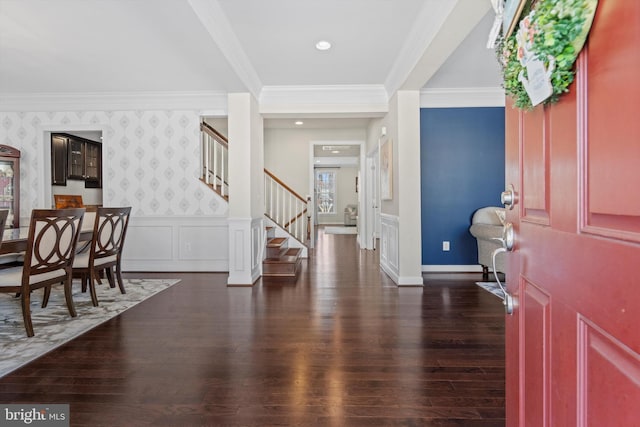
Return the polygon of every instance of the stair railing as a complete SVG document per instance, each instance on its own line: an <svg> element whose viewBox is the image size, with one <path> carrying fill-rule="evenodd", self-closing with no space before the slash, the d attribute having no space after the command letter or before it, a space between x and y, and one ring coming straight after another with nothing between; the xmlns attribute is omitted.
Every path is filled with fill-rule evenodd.
<svg viewBox="0 0 640 427"><path fill-rule="evenodd" d="M308 213L308 206L310 202L298 194L270 172L264 168L265 200L265 215L276 223L303 244L309 240L311 227ZM201 155L202 163L200 179L224 198L228 200L229 195L228 174L228 141L226 137L205 122L201 122L200 126L201 134Z"/></svg>
<svg viewBox="0 0 640 427"><path fill-rule="evenodd" d="M304 243L308 240L310 229L310 219L307 214L308 210L308 204L307 200L298 194L265 168L265 189L264 193L265 197L265 212L266 216L279 225L300 242Z"/></svg>
<svg viewBox="0 0 640 427"><path fill-rule="evenodd" d="M202 166L200 179L215 190L219 194L224 198L228 199L229 190L228 181L228 142L227 138L205 122L201 122L200 126L201 134L201 150Z"/></svg>

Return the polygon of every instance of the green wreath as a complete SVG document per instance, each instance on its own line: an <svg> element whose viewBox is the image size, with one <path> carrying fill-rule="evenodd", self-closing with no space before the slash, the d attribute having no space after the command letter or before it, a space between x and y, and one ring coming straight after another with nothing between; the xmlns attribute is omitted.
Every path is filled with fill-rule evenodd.
<svg viewBox="0 0 640 427"><path fill-rule="evenodd" d="M520 79L521 74L526 77L527 70L520 60L522 56L522 41L525 36L530 51L548 67L551 62L555 62L550 73L551 85L553 89L552 95L544 101L545 104L556 102L563 93L568 92L568 88L575 78L575 72L573 65L586 40L597 6L597 0L538 0L520 23L527 28L521 36L518 44L518 28L506 39L502 39L498 44L497 51L503 71L505 93L512 98L516 107L523 109L532 109L532 103Z"/></svg>

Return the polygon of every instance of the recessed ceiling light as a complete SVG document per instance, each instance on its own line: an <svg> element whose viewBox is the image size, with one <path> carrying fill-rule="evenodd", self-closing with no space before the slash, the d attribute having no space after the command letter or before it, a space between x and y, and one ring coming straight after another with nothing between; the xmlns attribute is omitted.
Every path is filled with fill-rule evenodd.
<svg viewBox="0 0 640 427"><path fill-rule="evenodd" d="M334 151L330 151L334 154L337 154L341 152L337 150L332 150Z"/></svg>
<svg viewBox="0 0 640 427"><path fill-rule="evenodd" d="M331 47L331 43L325 40L321 40L316 43L316 49L323 51L329 50Z"/></svg>
<svg viewBox="0 0 640 427"><path fill-rule="evenodd" d="M302 121L297 121L296 120L295 125L300 126L304 124L304 122Z"/></svg>

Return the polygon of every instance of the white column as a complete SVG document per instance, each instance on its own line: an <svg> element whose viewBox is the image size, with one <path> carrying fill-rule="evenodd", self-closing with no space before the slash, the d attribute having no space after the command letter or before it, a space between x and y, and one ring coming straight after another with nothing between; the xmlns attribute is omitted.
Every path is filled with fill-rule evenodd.
<svg viewBox="0 0 640 427"><path fill-rule="evenodd" d="M423 284L421 252L421 206L420 131L420 95L418 90L397 91L398 113L397 117L398 143L398 175L399 203L398 207L399 225L399 271L398 286L407 285L414 286Z"/></svg>
<svg viewBox="0 0 640 427"><path fill-rule="evenodd" d="M229 146L228 155L229 205L229 272L228 285L250 286L261 276L262 235L264 209L263 192L263 120L259 112L258 103L250 93L231 93L228 99L228 118Z"/></svg>

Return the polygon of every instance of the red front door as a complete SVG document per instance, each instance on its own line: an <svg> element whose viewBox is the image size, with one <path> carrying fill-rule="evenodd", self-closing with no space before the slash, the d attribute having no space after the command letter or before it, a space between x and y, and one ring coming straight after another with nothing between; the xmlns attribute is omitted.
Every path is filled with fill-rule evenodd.
<svg viewBox="0 0 640 427"><path fill-rule="evenodd" d="M507 426L584 426L605 427L640 426L640 0L600 0L587 45L578 59L576 81L558 104L525 112L506 107L507 124L506 183L515 186L519 201L507 215L516 232L515 249L509 256L507 275L508 288L518 302L514 314L506 317L507 367Z"/></svg>

